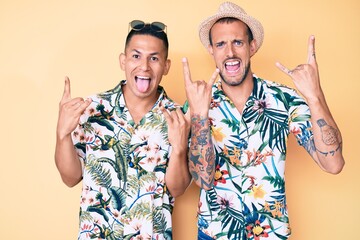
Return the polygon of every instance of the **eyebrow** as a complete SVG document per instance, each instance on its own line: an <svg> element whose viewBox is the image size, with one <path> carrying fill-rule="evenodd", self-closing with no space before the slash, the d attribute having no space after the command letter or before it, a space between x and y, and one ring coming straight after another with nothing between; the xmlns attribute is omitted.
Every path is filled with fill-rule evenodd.
<svg viewBox="0 0 360 240"><path fill-rule="evenodd" d="M222 40L221 41L213 42L213 44L220 44L226 42Z"/></svg>
<svg viewBox="0 0 360 240"><path fill-rule="evenodd" d="M139 54L142 54L142 52L140 52L140 51L136 49L133 49L129 52L135 52ZM149 55L154 56L154 55L158 55L161 53L157 52L152 52L154 53L150 53Z"/></svg>
<svg viewBox="0 0 360 240"><path fill-rule="evenodd" d="M237 39L239 38L232 40L231 43L238 42L243 43L246 41L243 39Z"/></svg>
<svg viewBox="0 0 360 240"><path fill-rule="evenodd" d="M236 38L232 40L231 43L238 42L243 42L246 40L242 39ZM220 40L222 41L214 42L214 44L219 44L227 42L228 41Z"/></svg>

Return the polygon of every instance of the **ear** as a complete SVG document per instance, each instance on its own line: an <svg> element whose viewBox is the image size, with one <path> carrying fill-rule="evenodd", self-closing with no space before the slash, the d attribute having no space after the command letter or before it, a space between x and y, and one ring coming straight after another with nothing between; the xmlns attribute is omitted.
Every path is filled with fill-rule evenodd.
<svg viewBox="0 0 360 240"><path fill-rule="evenodd" d="M209 44L207 48L208 52L213 56L213 49L212 45Z"/></svg>
<svg viewBox="0 0 360 240"><path fill-rule="evenodd" d="M254 38L250 43L250 56L252 57L256 52L256 41Z"/></svg>
<svg viewBox="0 0 360 240"><path fill-rule="evenodd" d="M171 60L169 59L167 59L165 63L165 66L163 75L167 75L170 69L171 64Z"/></svg>
<svg viewBox="0 0 360 240"><path fill-rule="evenodd" d="M125 70L125 59L126 57L124 53L121 53L119 56L119 61L120 67L124 72Z"/></svg>

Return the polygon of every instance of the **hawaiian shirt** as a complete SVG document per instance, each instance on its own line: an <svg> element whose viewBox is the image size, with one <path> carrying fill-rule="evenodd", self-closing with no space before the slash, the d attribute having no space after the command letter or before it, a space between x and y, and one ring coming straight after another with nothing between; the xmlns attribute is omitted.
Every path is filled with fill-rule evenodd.
<svg viewBox="0 0 360 240"><path fill-rule="evenodd" d="M198 213L198 239L252 239L256 240L265 239L288 239L290 232L288 215L286 205L284 173L287 141L289 133L293 133L301 146L312 137L309 109L303 98L298 95L295 90L276 83L261 79L253 75L254 87L250 96L245 104L243 112L239 112L231 101L222 90L220 80L214 84L209 116L213 142L216 155L215 166L215 176L213 188L207 191L201 189Z"/></svg>
<svg viewBox="0 0 360 240"><path fill-rule="evenodd" d="M161 106L170 109L178 106L172 100L168 98L163 88L159 86L158 91L160 95L153 107L138 123L134 123L125 102L121 87L127 82L123 81L112 90L90 97L92 102L80 119L80 124L73 133L74 145L83 166L83 181L80 209L79 239L172 239L172 225L171 216L174 204L174 199L167 190L164 180L166 169L171 151L167 136L167 126L165 118L159 108Z"/></svg>

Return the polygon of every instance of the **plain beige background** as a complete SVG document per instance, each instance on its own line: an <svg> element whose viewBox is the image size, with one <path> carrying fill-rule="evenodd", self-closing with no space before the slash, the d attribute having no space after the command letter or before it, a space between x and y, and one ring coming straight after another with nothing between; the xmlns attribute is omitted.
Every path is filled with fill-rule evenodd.
<svg viewBox="0 0 360 240"><path fill-rule="evenodd" d="M153 0L124 1L118 0L79 0L75 1L29 0L0 0L0 61L1 97L0 118L1 123L0 162L0 239L25 239L58 240L77 239L78 217L81 184L71 189L62 183L54 163L55 133L59 101L62 95L65 75L70 77L73 96L85 96L114 87L124 76L118 65L118 55L122 52L129 22L134 19L149 21L162 21L167 24L170 43L170 56L172 63L170 74L164 78L162 84L176 101L182 103L185 99L181 62L181 57L188 56L193 78L208 80L214 69L213 61L200 43L197 34L197 27L201 20L215 12L221 0L193 0L189 1ZM237 1L249 13L261 21L265 29L265 40L262 47L252 60L252 69L258 76L293 86L290 79L275 68L275 62L280 61L290 68L306 61L308 35L316 35L316 49L322 83L330 108L342 132L346 164L342 173L336 176L322 172L291 137L286 171L288 204L294 240L331 239L358 239L359 197L359 121L360 115L358 94L360 85L359 63L360 51L360 2L356 0L307 0L299 1L277 0L270 1L252 0ZM175 240L196 239L196 215L198 188L192 184L185 194L176 200L173 229Z"/></svg>

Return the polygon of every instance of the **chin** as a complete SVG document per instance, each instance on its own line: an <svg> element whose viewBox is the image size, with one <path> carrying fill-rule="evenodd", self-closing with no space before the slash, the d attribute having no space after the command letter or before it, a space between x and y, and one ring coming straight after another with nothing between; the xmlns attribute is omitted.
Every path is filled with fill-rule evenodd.
<svg viewBox="0 0 360 240"><path fill-rule="evenodd" d="M236 79L232 80L224 79L223 77L223 80L227 85L232 86L238 86L242 84L244 80L245 79Z"/></svg>

